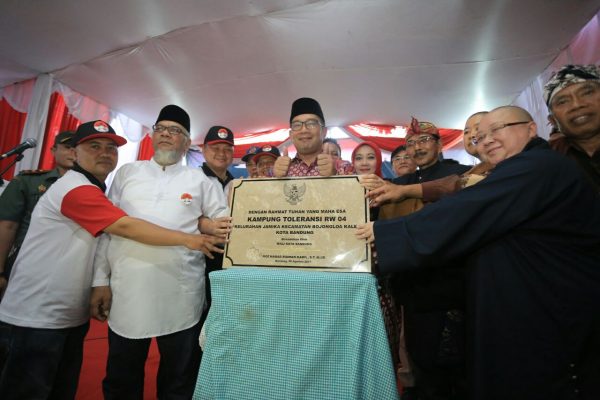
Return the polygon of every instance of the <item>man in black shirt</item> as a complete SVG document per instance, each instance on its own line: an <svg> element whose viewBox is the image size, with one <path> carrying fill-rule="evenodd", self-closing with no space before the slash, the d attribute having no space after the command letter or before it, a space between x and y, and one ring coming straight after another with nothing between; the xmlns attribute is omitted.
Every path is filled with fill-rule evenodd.
<svg viewBox="0 0 600 400"><path fill-rule="evenodd" d="M204 143L202 149L204 155L205 161L201 167L206 176L212 180L223 189L225 196L228 198L234 176L227 169L233 163L234 141L234 134L229 128L222 126L213 126L208 131L204 139ZM202 318L203 322L211 302L210 282L209 273L218 270L222 270L223 254L215 254L215 257L211 259L207 258L205 273L207 308Z"/></svg>
<svg viewBox="0 0 600 400"><path fill-rule="evenodd" d="M551 147L575 161L584 173L587 179L595 188L596 192L600 192L600 68L595 65L566 65L556 72L545 86L544 93L544 98L551 113L549 117L564 136L550 142Z"/></svg>
<svg viewBox="0 0 600 400"><path fill-rule="evenodd" d="M457 163L451 160L446 160L440 161L439 157L442 151L442 145L437 127L431 123L424 121L420 122L413 117L410 128L407 130L406 142L407 153L413 158L419 168L414 173L395 178L392 182L396 184L412 184L424 182L442 178L449 175L456 174L460 175L470 169L471 167Z"/></svg>
<svg viewBox="0 0 600 400"><path fill-rule="evenodd" d="M376 241L380 275L396 274L410 270L432 271L431 267L464 258L467 269L467 326L470 393L461 398L493 400L518 399L594 399L598 397L597 384L600 380L600 268L600 204L595 193L579 172L575 163L550 150L546 141L536 137L537 126L525 110L508 105L492 111L483 118L476 138L478 153L496 166L489 176L478 183L426 207L413 215L388 221L378 221L358 227L358 236Z"/></svg>
<svg viewBox="0 0 600 400"><path fill-rule="evenodd" d="M201 167L205 175L219 183L222 187L227 197L230 189L230 183L234 177L228 170L233 161L234 141L234 136L231 130L223 126L214 126L210 128L205 137L202 149L205 161Z"/></svg>
<svg viewBox="0 0 600 400"><path fill-rule="evenodd" d="M408 390L402 397L408 399L460 399L464 392L464 348L463 344L464 314L464 297L463 268L462 264L452 265L448 263L434 268L434 272L410 271L394 278L392 284L395 300L404 306L404 319L407 351L411 357L415 378L415 387ZM455 174L460 175L472 168L450 160L440 160L442 145L437 127L429 122L420 122L413 117L406 138L407 153L416 161L418 169L413 173L396 178L391 182L395 184L415 184L434 180Z"/></svg>

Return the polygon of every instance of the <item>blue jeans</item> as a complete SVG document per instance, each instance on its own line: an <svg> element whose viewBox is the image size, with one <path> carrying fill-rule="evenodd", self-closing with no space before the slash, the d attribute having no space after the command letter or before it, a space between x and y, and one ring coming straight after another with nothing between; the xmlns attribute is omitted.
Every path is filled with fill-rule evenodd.
<svg viewBox="0 0 600 400"><path fill-rule="evenodd" d="M195 387L202 353L198 341L200 329L199 323L193 327L167 335L156 337L160 358L157 380L157 398L163 400L184 399L188 400L192 398ZM130 400L143 399L144 381L144 368L152 338L136 339L128 339L117 334L109 328L109 351L106 376L103 382L103 389L105 400L120 399L126 399Z"/></svg>
<svg viewBox="0 0 600 400"><path fill-rule="evenodd" d="M89 323L77 327L60 329L48 329L20 327L0 322L0 342L1 352L4 357L4 367L0 376L0 398L4 400L15 399L74 399L77 390L83 355L83 342L89 328Z"/></svg>

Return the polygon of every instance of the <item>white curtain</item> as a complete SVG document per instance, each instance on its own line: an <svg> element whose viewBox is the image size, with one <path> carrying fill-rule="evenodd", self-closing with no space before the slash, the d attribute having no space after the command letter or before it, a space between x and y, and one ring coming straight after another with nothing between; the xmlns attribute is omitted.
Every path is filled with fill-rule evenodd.
<svg viewBox="0 0 600 400"><path fill-rule="evenodd" d="M79 93L74 91L67 86L59 82L55 82L53 87L54 91L61 93L71 114L83 122L99 119L106 121L116 130L118 134L125 136L128 140L137 143L143 138L144 133L148 131L149 129L125 115L111 109L107 106ZM113 126L112 121L119 121L114 123L120 128Z"/></svg>
<svg viewBox="0 0 600 400"><path fill-rule="evenodd" d="M22 136L22 141L32 137L38 142L38 146L31 151L24 152L24 157L16 166L15 172L27 169L36 169L38 165L39 159L41 153L48 113L49 102L52 91L52 86L53 78L47 74L41 74L36 78L28 108Z"/></svg>
<svg viewBox="0 0 600 400"><path fill-rule="evenodd" d="M109 123L118 134L127 138L128 142L127 144L119 148L119 159L117 167L115 171L124 164L135 161L137 157L140 142L144 135L149 129L138 122L127 116L111 109L107 106L79 93L74 91L67 86L59 82L55 82L54 91L61 93L69 110L70 113L83 122L99 119L103 120ZM111 173L107 179L106 183L109 187L115 173Z"/></svg>
<svg viewBox="0 0 600 400"><path fill-rule="evenodd" d="M72 90L67 86L54 80L50 74L41 74L37 78L8 86L0 89L0 98L4 98L15 110L28 113L21 139L33 138L37 140L38 145L35 149L24 153L24 158L16 166L16 172L27 169L33 169L37 168L42 148L43 138L47 121L50 98L53 92L59 92L63 97L70 113L83 122L98 119L106 120L115 130L118 134L128 138L128 144L119 148L119 165L136 160L140 141L149 129L136 121L90 98Z"/></svg>
<svg viewBox="0 0 600 400"><path fill-rule="evenodd" d="M1 88L0 89L0 99L3 98L9 103L12 108L19 112L24 113L28 112L28 108L31 100L36 79L31 79L20 82Z"/></svg>

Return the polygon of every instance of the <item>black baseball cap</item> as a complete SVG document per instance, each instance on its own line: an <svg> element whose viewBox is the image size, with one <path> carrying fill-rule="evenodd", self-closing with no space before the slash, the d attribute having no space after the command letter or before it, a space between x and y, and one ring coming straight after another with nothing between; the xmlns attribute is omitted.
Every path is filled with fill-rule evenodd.
<svg viewBox="0 0 600 400"><path fill-rule="evenodd" d="M72 139L72 145L76 146L81 143L96 138L105 138L113 140L119 147L127 143L126 139L118 135L110 125L104 121L100 120L96 120L81 124L76 131Z"/></svg>
<svg viewBox="0 0 600 400"><path fill-rule="evenodd" d="M264 145L263 147L259 149L257 153L253 156L253 160L256 162L259 158L263 156L268 155L274 158L278 158L280 155L279 149L275 146L268 145Z"/></svg>
<svg viewBox="0 0 600 400"><path fill-rule="evenodd" d="M261 149L257 146L251 146L246 152L244 156L240 159L244 162L247 163L253 156L257 154L257 152Z"/></svg>
<svg viewBox="0 0 600 400"><path fill-rule="evenodd" d="M54 139L54 143L53 146L55 147L59 144L63 144L70 145L73 137L75 133L74 131L64 131L57 134Z"/></svg>
<svg viewBox="0 0 600 400"><path fill-rule="evenodd" d="M229 144L233 146L234 144L234 137L233 133L230 129L223 126L214 126L209 129L204 139L204 144L225 143Z"/></svg>

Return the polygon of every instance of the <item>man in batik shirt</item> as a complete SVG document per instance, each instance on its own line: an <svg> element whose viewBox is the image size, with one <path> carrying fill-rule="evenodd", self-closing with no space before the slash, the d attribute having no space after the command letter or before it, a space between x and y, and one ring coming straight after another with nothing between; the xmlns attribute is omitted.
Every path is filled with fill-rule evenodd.
<svg viewBox="0 0 600 400"><path fill-rule="evenodd" d="M322 153L323 141L327 133L324 116L320 104L312 98L300 98L293 103L290 118L290 136L297 152L296 156L292 159L285 154L277 159L274 166L274 177L299 176L326 176L354 174L354 169L350 163L339 159L335 161L331 155Z"/></svg>

